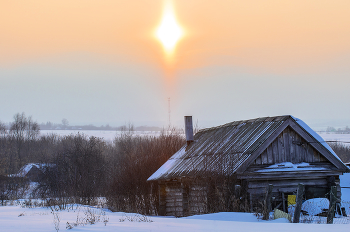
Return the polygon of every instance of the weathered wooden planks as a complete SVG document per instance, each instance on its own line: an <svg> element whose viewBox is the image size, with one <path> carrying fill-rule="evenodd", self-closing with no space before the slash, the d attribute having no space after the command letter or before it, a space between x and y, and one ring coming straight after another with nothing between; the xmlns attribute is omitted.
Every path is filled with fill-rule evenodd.
<svg viewBox="0 0 350 232"><path fill-rule="evenodd" d="M287 162L297 163L308 162L306 163L321 162L328 162L326 158L325 158L304 139L295 132L291 127L286 127L282 132L256 159L253 164L271 164Z"/></svg>

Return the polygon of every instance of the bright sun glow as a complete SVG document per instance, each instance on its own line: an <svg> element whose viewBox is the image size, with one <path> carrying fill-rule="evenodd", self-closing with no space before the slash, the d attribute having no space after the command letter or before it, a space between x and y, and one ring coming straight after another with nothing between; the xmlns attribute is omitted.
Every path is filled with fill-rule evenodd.
<svg viewBox="0 0 350 232"><path fill-rule="evenodd" d="M169 0L165 6L163 16L161 23L156 32L156 35L163 45L165 50L169 54L173 53L174 49L175 48L177 43L182 36L183 35L183 31L177 22L175 16L172 5L170 1Z"/></svg>

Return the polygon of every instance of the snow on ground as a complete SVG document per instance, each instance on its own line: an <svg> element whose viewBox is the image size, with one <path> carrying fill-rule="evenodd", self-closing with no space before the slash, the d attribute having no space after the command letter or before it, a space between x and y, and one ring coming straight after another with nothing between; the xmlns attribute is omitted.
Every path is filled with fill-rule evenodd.
<svg viewBox="0 0 350 232"><path fill-rule="evenodd" d="M349 228L350 215L346 218L335 218L335 223L339 222L344 223L344 221L349 224L335 224L331 225L323 224L313 224L301 223L297 224L289 223L287 219L282 218L275 220L267 221L263 221L255 217L255 215L250 213L225 212L201 215L196 215L184 218L164 217L148 217L135 214L128 214L120 212L113 212L103 209L77 205L71 206L68 210L58 211L53 211L49 208L23 208L20 203L10 206L0 206L0 219L1 231L11 231L16 232L23 231L34 232L46 231L51 232L58 231L54 228L58 228L61 231L67 231L66 226L72 226L71 231L100 231L141 232L146 231L161 232L165 231L169 232L182 231L184 232L201 231L205 232L210 231L256 231L260 232L269 231L300 232L313 230L319 232L333 230L339 232L349 232ZM343 188L342 193L343 207L345 206L348 213L350 208L350 192L348 188ZM340 176L341 186L346 186L350 184L350 172ZM325 223L325 218L318 217L319 223ZM89 221L96 221L90 225ZM322 201L318 199L313 201Z"/></svg>
<svg viewBox="0 0 350 232"><path fill-rule="evenodd" d="M342 188L343 187L350 188L350 173L344 173L344 174L339 176L340 180L340 184ZM349 200L350 202L350 198L349 196Z"/></svg>
<svg viewBox="0 0 350 232"><path fill-rule="evenodd" d="M343 175L339 176L340 180L340 186L343 188L341 189L342 193L341 199L342 201L342 207L345 207L346 212L349 216L350 214L350 173L344 173Z"/></svg>
<svg viewBox="0 0 350 232"><path fill-rule="evenodd" d="M1 231L9 231L16 232L20 231L37 232L46 231L44 232L57 231L56 228L60 231L66 231L67 222L71 225L78 221L83 222L86 217L88 210L95 210L95 215L100 217L102 220L94 224L78 225L69 231L117 231L121 232L126 231L140 232L144 231L163 232L165 231L170 232L180 231L184 232L203 231L245 231L272 232L270 231L298 232L314 230L320 232L333 230L338 232L349 231L349 224L336 224L332 225L322 224L294 224L290 223L284 218L266 222L257 220L254 215L247 213L221 213L202 215L198 215L185 218L159 217L146 217L146 222L137 220L139 219L144 220L144 217L138 217L133 214L127 214L118 212L114 213L107 211L80 206L76 207L72 210L58 211L54 213L58 215L59 221L59 229L55 224L55 218L51 210L47 208L22 208L18 205L16 206L6 206L0 207L0 217ZM103 220L108 221L105 226Z"/></svg>
<svg viewBox="0 0 350 232"><path fill-rule="evenodd" d="M328 209L329 207L329 200L326 198L313 198L315 199L310 199L303 202L302 206L302 210L307 212L310 216L314 216L323 212L324 209Z"/></svg>

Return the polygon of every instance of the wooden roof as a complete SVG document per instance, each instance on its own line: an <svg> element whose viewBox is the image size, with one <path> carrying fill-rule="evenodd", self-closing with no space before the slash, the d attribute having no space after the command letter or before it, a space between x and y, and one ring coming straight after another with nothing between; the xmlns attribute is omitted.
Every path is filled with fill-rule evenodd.
<svg viewBox="0 0 350 232"><path fill-rule="evenodd" d="M185 145L177 152L152 175L148 180L162 180L183 177L189 177L218 174L227 175L231 175L235 173L243 173L247 168L268 146L285 128L289 126L294 130L327 159L337 168L342 172L350 171L342 162L328 145L312 130L302 121L289 115L284 116L267 117L241 121L236 121L216 127L200 130L194 137L194 142L189 145Z"/></svg>

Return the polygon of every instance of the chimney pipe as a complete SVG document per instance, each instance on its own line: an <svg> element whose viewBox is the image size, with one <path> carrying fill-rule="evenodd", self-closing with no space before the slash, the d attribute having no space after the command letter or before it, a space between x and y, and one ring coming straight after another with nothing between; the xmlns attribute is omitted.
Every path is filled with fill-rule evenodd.
<svg viewBox="0 0 350 232"><path fill-rule="evenodd" d="M193 129L192 116L184 116L185 124L185 131L187 143L187 145L189 145L194 141L193 134Z"/></svg>

